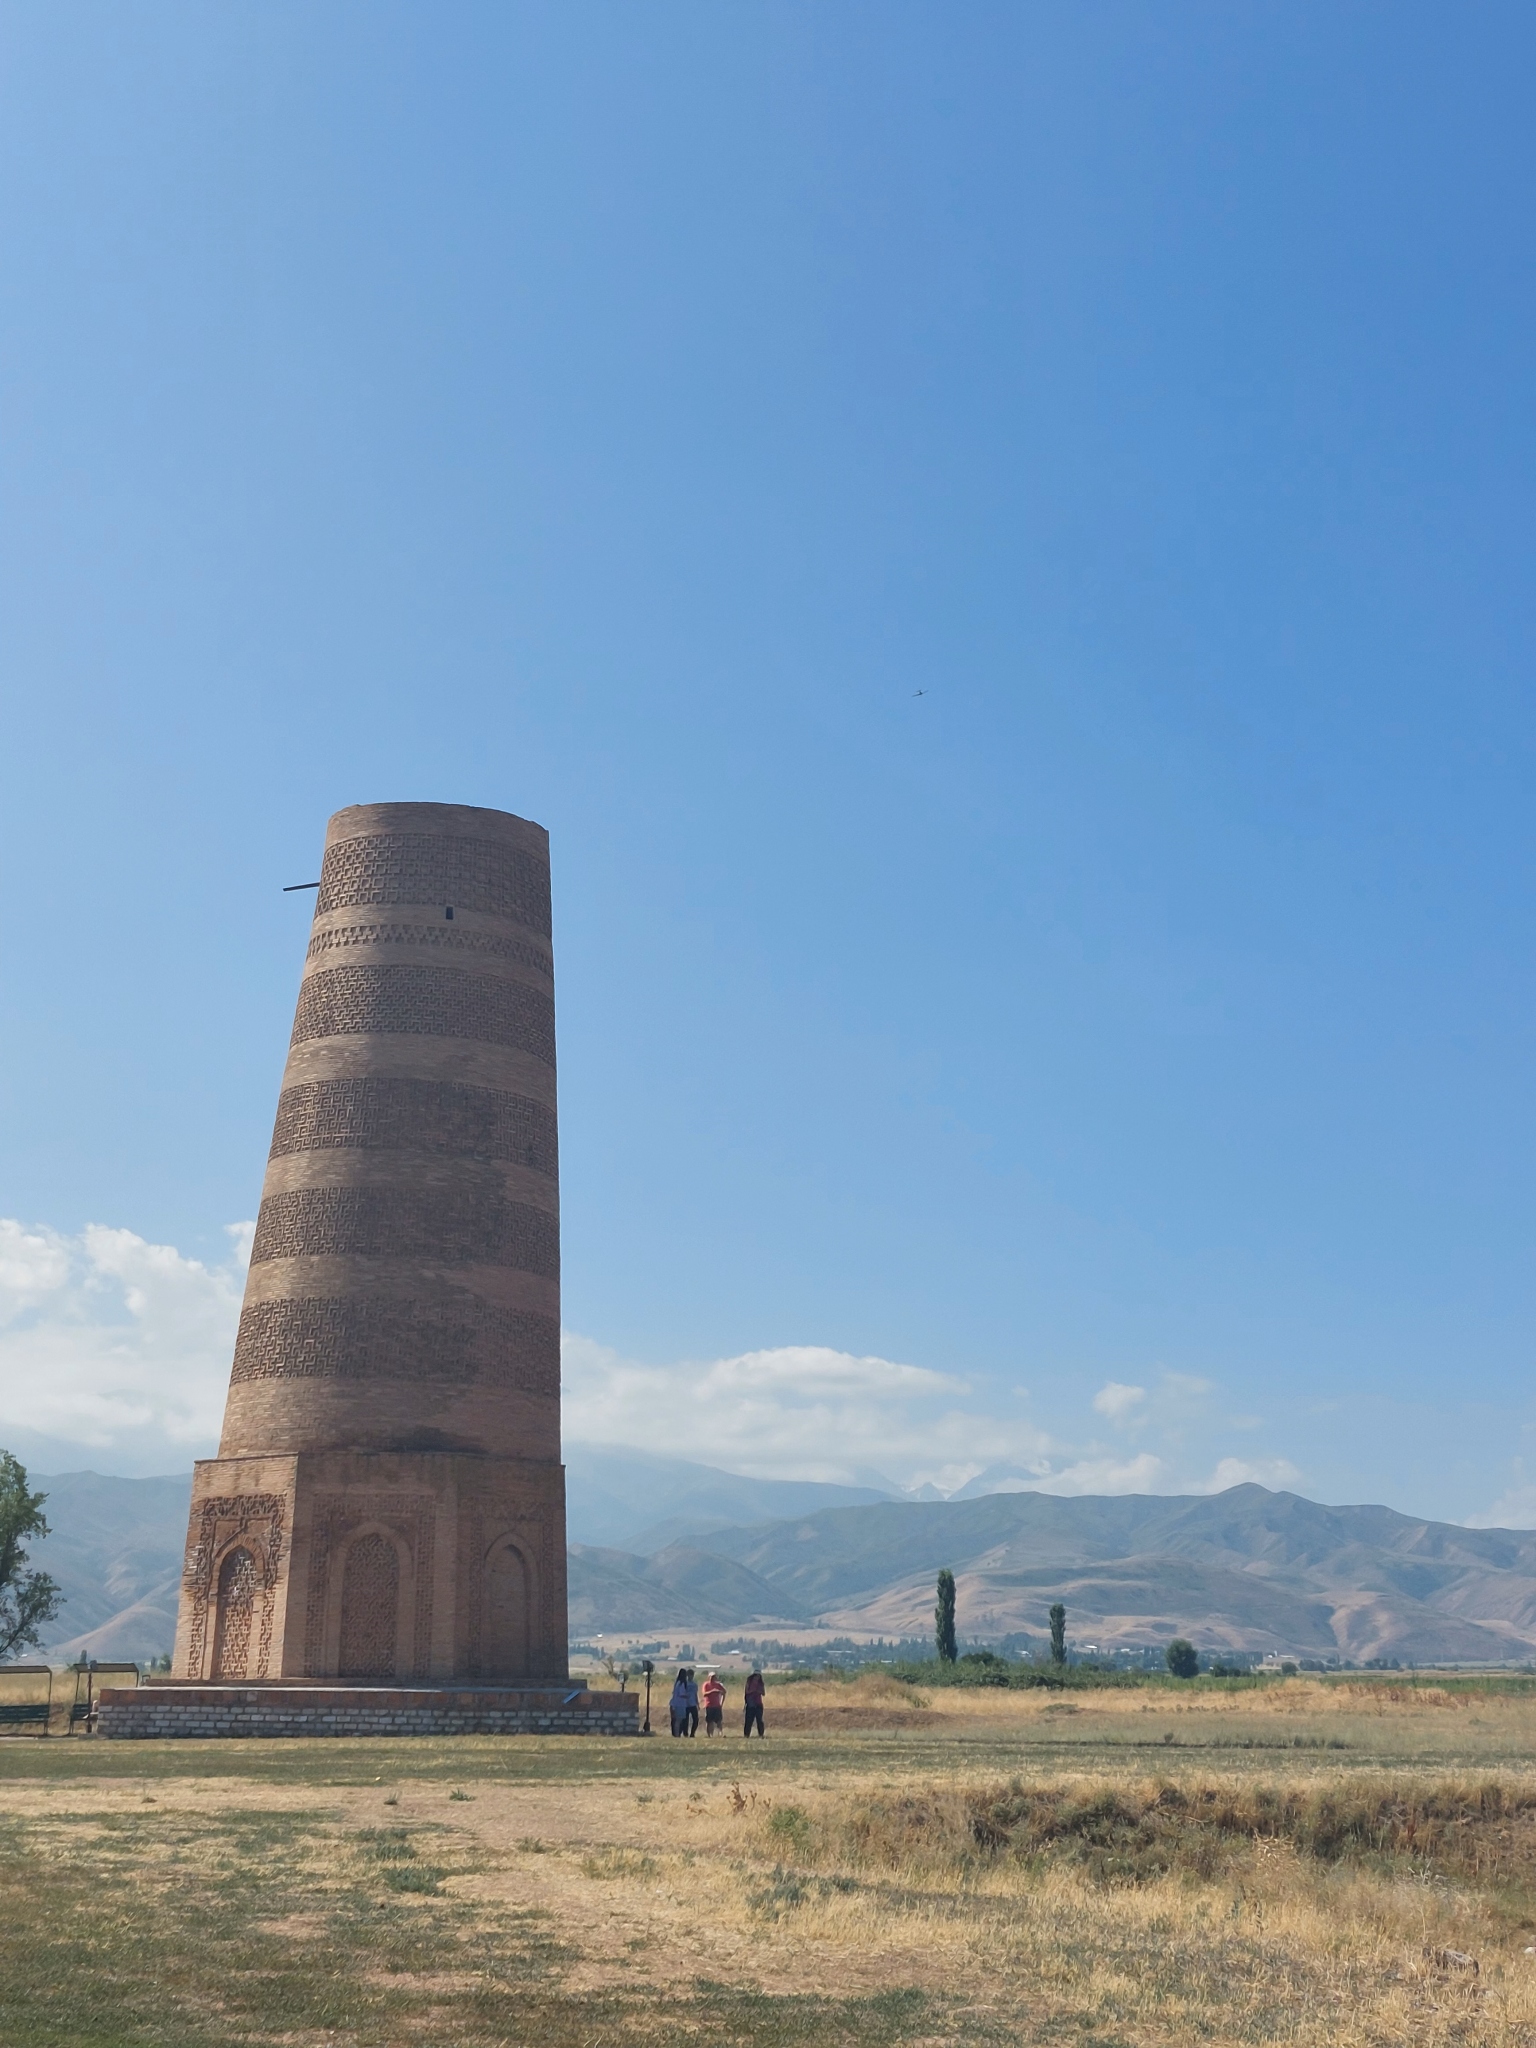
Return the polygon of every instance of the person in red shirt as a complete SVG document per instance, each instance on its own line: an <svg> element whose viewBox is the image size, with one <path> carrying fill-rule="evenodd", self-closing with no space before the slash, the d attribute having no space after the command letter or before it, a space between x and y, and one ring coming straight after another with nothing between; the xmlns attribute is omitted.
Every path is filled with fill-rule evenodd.
<svg viewBox="0 0 1536 2048"><path fill-rule="evenodd" d="M714 1670L708 1673L702 1688L702 1697L705 1710L706 1738L718 1732L723 1735L723 1710L726 1688Z"/></svg>
<svg viewBox="0 0 1536 2048"><path fill-rule="evenodd" d="M754 1669L746 1681L744 1697L744 1719L743 1732L744 1738L749 1738L755 1727L760 1739L764 1739L764 1681L760 1670Z"/></svg>

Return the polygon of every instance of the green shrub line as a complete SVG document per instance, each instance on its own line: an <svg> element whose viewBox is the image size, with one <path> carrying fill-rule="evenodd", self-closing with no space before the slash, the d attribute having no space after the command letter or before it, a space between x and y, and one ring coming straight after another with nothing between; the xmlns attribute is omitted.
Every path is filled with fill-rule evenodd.
<svg viewBox="0 0 1536 2048"><path fill-rule="evenodd" d="M869 1661L847 1666L834 1663L771 1674L777 1687L828 1681L854 1683L863 1675L884 1676L902 1684L926 1689L948 1687L1040 1688L1071 1691L1148 1690L1184 1696L1252 1691L1287 1684L1299 1674L1293 1670L1213 1668L1188 1679L1177 1677L1167 1669L1106 1667L1087 1661L1059 1666L1043 1658L1026 1662L1008 1659L991 1650L964 1651L953 1664L941 1659ZM1385 1690L1438 1690L1462 1696L1486 1694L1524 1696L1536 1691L1536 1674L1517 1671L1455 1672L1348 1669L1304 1672L1298 1675L1326 1685L1368 1685Z"/></svg>
<svg viewBox="0 0 1536 2048"><path fill-rule="evenodd" d="M1192 1680L1175 1679L1168 1671L1102 1668L1089 1664L1017 1663L987 1651L969 1651L951 1665L935 1659L922 1662L898 1662L878 1667L900 1682L926 1688L944 1686L1077 1691L1112 1690L1155 1690L1181 1693L1248 1691L1279 1681L1281 1673L1204 1673Z"/></svg>

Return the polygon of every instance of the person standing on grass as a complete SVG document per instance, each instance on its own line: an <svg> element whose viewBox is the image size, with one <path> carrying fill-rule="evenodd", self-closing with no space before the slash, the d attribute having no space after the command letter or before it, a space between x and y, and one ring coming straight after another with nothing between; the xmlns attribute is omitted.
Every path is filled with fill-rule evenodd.
<svg viewBox="0 0 1536 2048"><path fill-rule="evenodd" d="M686 1671L687 1691L687 1723L686 1732L689 1737L696 1737L699 1724L699 1691L694 1670L690 1668Z"/></svg>
<svg viewBox="0 0 1536 2048"><path fill-rule="evenodd" d="M746 1681L744 1697L744 1720L743 1731L744 1739L749 1739L754 1727L760 1739L765 1739L764 1728L764 1705L765 1687L761 1671L755 1668Z"/></svg>
<svg viewBox="0 0 1536 2048"><path fill-rule="evenodd" d="M674 1738L687 1734L688 1700L688 1674L685 1668L680 1668L671 1694L670 1705L671 1732Z"/></svg>
<svg viewBox="0 0 1536 2048"><path fill-rule="evenodd" d="M720 1732L723 1736L723 1709L726 1689L715 1671L711 1670L707 1675L702 1690L705 1718L706 1738Z"/></svg>

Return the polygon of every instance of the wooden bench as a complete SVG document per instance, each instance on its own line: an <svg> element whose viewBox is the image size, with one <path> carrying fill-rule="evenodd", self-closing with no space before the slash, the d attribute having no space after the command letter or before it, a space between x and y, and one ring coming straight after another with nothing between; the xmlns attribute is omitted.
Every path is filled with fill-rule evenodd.
<svg viewBox="0 0 1536 2048"><path fill-rule="evenodd" d="M46 1734L51 1711L50 1702L45 1699L37 1702L0 1703L0 1732L34 1726Z"/></svg>
<svg viewBox="0 0 1536 2048"><path fill-rule="evenodd" d="M23 1732L47 1735L52 1707L52 1672L49 1666L0 1666L0 1735Z"/></svg>

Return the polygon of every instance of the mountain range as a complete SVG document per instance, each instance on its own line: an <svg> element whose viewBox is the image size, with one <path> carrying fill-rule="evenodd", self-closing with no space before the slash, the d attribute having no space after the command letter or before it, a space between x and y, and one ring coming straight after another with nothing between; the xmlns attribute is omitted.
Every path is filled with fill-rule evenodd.
<svg viewBox="0 0 1536 2048"><path fill-rule="evenodd" d="M1107 1647L1163 1642L1180 1633L1203 1647L1424 1662L1525 1661L1536 1651L1536 1531L1474 1530L1403 1515L1382 1506L1331 1507L1248 1483L1212 1496L1056 1497L1028 1491L939 1503L886 1502L702 1538L712 1552L755 1573L784 1605L840 1629L898 1635L924 1632L931 1620L934 1574L946 1564L956 1571L958 1619L962 1632L984 1639L1022 1632L1044 1635L1051 1602L1066 1602L1075 1641Z"/></svg>
<svg viewBox="0 0 1536 2048"><path fill-rule="evenodd" d="M875 1490L755 1480L688 1463L572 1447L568 1467L571 1633L742 1632L817 1623L854 1634L924 1635L931 1625L934 1577L942 1565L956 1571L960 1632L977 1640L1046 1633L1048 1605L1064 1600L1074 1642L1106 1649L1188 1636L1203 1648L1411 1662L1525 1661L1536 1655L1536 1531L1472 1530L1372 1506L1332 1507L1247 1484L1213 1496L1059 1497L1021 1490L937 1501L884 1498ZM80 1473L41 1478L53 1533L33 1551L67 1596L49 1653L147 1657L171 1646L190 1483L187 1477L133 1480Z"/></svg>

